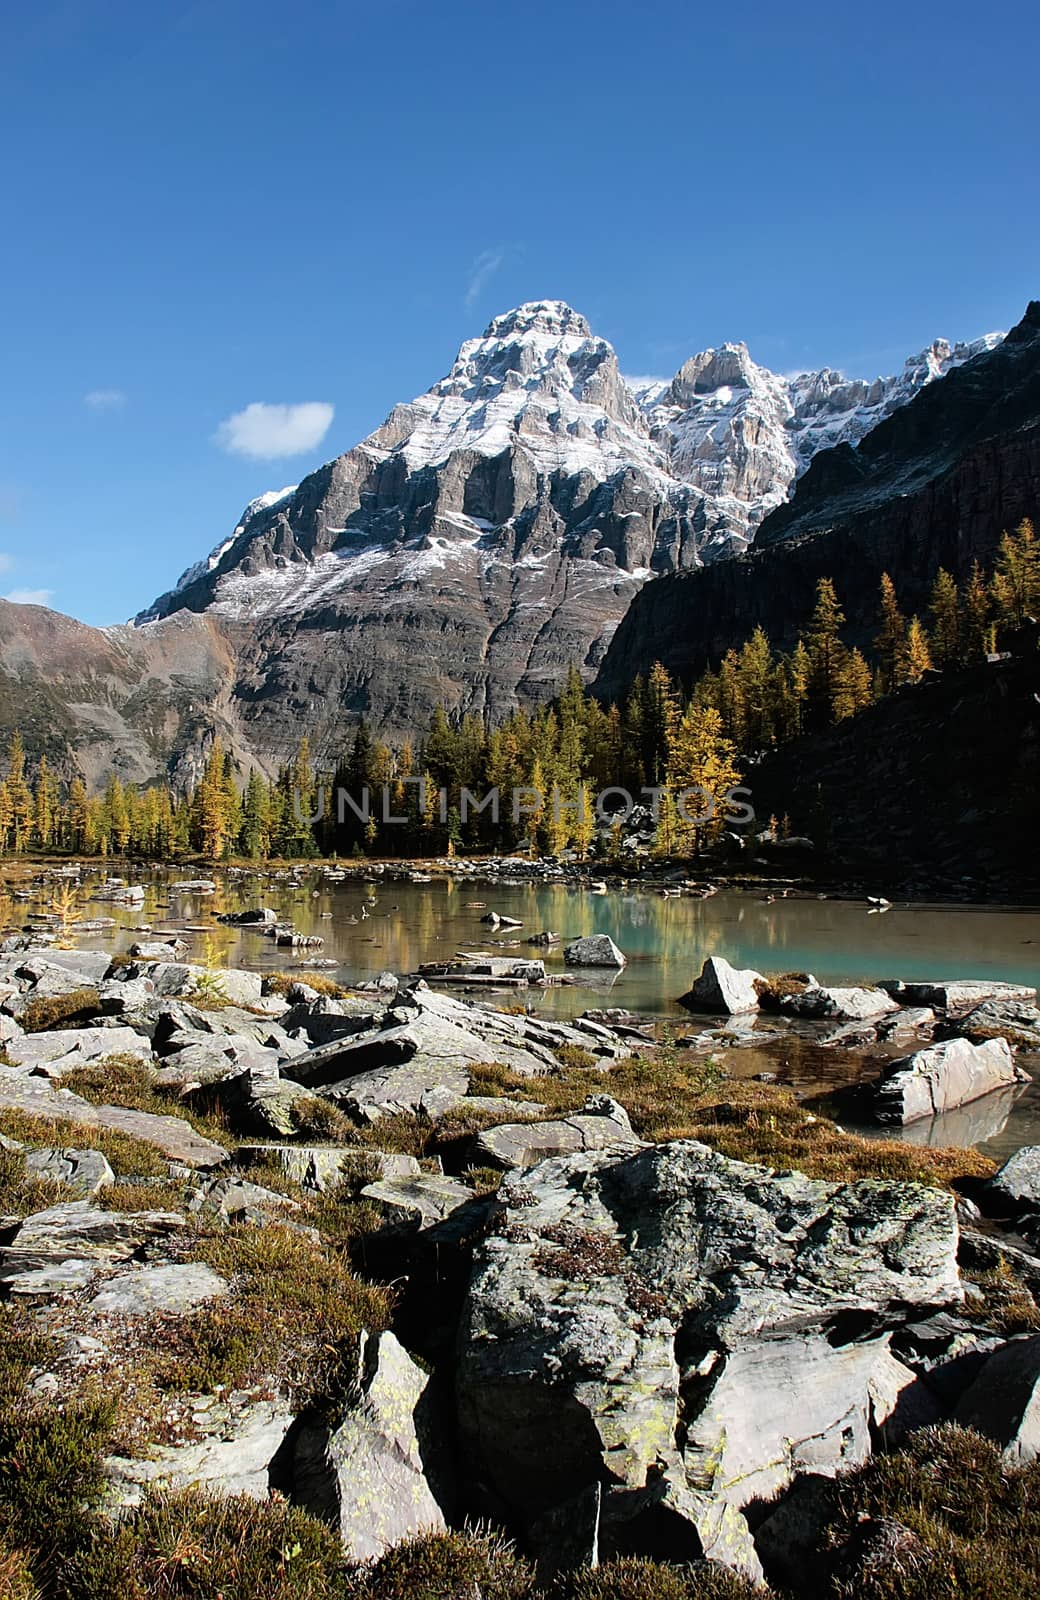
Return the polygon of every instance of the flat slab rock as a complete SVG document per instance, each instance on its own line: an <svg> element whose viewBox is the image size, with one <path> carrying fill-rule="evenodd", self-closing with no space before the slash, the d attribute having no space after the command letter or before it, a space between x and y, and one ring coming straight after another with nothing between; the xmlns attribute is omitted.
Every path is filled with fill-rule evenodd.
<svg viewBox="0 0 1040 1600"><path fill-rule="evenodd" d="M213 1168L226 1162L228 1153L222 1146L201 1136L185 1121L176 1117L149 1113L118 1107L96 1106L67 1090L57 1089L46 1079L26 1076L9 1069L0 1069L0 1109L13 1109L54 1122L125 1133L154 1146L171 1160L195 1168Z"/></svg>
<svg viewBox="0 0 1040 1600"><path fill-rule="evenodd" d="M875 1181L834 1184L735 1162L694 1141L678 1141L623 1155L606 1150L550 1159L505 1179L497 1197L505 1209L498 1231L479 1243L461 1321L456 1384L462 1446L469 1464L525 1528L572 1497L575 1483L611 1482L605 1517L617 1495L667 1504L698 1541L743 1570L754 1570L749 1531L740 1514L733 1482L756 1474L775 1485L784 1457L778 1442L788 1422L782 1395L770 1395L776 1372L763 1354L758 1372L774 1413L752 1457L732 1455L715 1492L692 1494L690 1482L706 1482L705 1465L752 1372L745 1352L775 1341L813 1342L820 1379L830 1358L821 1346L850 1312L895 1325L913 1308L961 1303L954 1197L923 1186ZM876 1357L837 1359L822 1422L834 1468L842 1463L841 1415L875 1418L903 1377L880 1351ZM754 1416L743 1426L749 1452L756 1436ZM803 1351L790 1353L785 1372L796 1373ZM676 1356L679 1327L686 1366L680 1371ZM683 1457L684 1439L691 1439L690 1478ZM731 1360L732 1385L719 1389Z"/></svg>
<svg viewBox="0 0 1040 1600"><path fill-rule="evenodd" d="M182 1316L205 1302L225 1296L229 1290L228 1282L204 1263L188 1262L140 1266L109 1278L104 1285L87 1303L87 1309L96 1314L128 1316L146 1316L158 1312Z"/></svg>
<svg viewBox="0 0 1040 1600"><path fill-rule="evenodd" d="M242 1145L235 1152L235 1163L246 1166L274 1161L287 1177L306 1188L321 1192L337 1183L348 1173L356 1169L359 1159L376 1162L380 1178L418 1177L421 1171L418 1160L414 1156L359 1147L335 1148L300 1146Z"/></svg>
<svg viewBox="0 0 1040 1600"><path fill-rule="evenodd" d="M876 1018L899 1009L898 1002L880 988L816 986L784 997L780 1003L781 1011L805 1018L833 1018L854 1021Z"/></svg>
<svg viewBox="0 0 1040 1600"><path fill-rule="evenodd" d="M959 1034L975 1042L981 1042L994 1037L1003 1037L1010 1043L1030 1051L1040 1051L1040 1008L1025 1000L1010 1000L991 999L984 1001L958 1020L955 1025Z"/></svg>
<svg viewBox="0 0 1040 1600"><path fill-rule="evenodd" d="M78 1029L61 1029L36 1033L26 1033L9 1041L6 1046L8 1057L15 1065L33 1069L43 1065L60 1064L61 1070L69 1070L85 1061L92 1061L113 1054L129 1054L144 1060L151 1060L151 1042L131 1027L86 1027Z"/></svg>
<svg viewBox="0 0 1040 1600"><path fill-rule="evenodd" d="M583 1111L563 1118L539 1122L505 1124L483 1130L476 1136L473 1146L473 1164L496 1167L503 1170L528 1168L547 1158L590 1150L642 1148L642 1143L633 1132L627 1113L607 1096L597 1097ZM604 1102L601 1109L595 1109L596 1102Z"/></svg>
<svg viewBox="0 0 1040 1600"><path fill-rule="evenodd" d="M17 1297L48 1296L88 1284L100 1270L130 1258L145 1245L160 1241L185 1227L185 1216L176 1212L106 1212L91 1206L87 1201L68 1201L32 1215L23 1220L11 1243L0 1251L0 1284Z"/></svg>
<svg viewBox="0 0 1040 1600"><path fill-rule="evenodd" d="M925 1006L956 1012L967 1012L987 1000L1020 1001L1036 1005L1038 991L1033 987L987 979L955 979L948 980L915 981L889 980L880 985L902 1005Z"/></svg>
<svg viewBox="0 0 1040 1600"><path fill-rule="evenodd" d="M366 1185L361 1192L365 1197L379 1201L387 1211L394 1222L424 1226L441 1221L459 1206L473 1199L475 1191L452 1177L421 1173L416 1177L387 1177Z"/></svg>
<svg viewBox="0 0 1040 1600"><path fill-rule="evenodd" d="M977 1046L960 1037L924 1048L890 1066L876 1086L873 1103L874 1115L880 1123L906 1123L943 1114L997 1091L1029 1080L1028 1074L1016 1066L1010 1048L1004 1039L993 1039Z"/></svg>

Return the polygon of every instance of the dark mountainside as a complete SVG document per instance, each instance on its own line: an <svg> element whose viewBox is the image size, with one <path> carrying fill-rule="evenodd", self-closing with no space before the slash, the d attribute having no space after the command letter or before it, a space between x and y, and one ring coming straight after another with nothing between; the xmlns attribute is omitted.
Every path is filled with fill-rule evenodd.
<svg viewBox="0 0 1040 1600"><path fill-rule="evenodd" d="M881 573L891 574L906 612L924 611L935 572L942 566L961 579L975 561L991 561L1002 532L1035 513L1040 500L1040 302L1034 302L1004 342L923 389L905 406L877 426L856 448L844 444L816 456L789 501L765 518L749 554L704 568L668 575L645 587L635 598L611 644L595 685L604 700L621 698L632 680L658 660L686 683L762 626L776 647L790 648L810 617L818 578L832 577L849 622L849 642L865 641L875 626Z"/></svg>
<svg viewBox="0 0 1040 1600"><path fill-rule="evenodd" d="M810 836L816 847L811 859L820 875L846 881L855 876L890 897L925 898L933 892L1017 903L1040 901L1040 862L1035 845L1040 820L1040 656L1035 649L1026 656L950 673L889 697L854 718L801 739L771 754L747 775L759 819L788 817L793 834Z"/></svg>

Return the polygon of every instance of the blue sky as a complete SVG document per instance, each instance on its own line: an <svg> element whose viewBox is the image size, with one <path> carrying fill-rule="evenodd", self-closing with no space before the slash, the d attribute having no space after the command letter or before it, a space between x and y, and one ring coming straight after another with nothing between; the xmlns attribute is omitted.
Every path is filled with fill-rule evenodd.
<svg viewBox="0 0 1040 1600"><path fill-rule="evenodd" d="M625 372L670 374L695 349L743 337L756 359L782 370L829 364L863 376L891 370L938 334L960 339L1011 324L1040 289L1040 189L1035 81L1040 25L1034 4L925 3L714 7L684 1L354 5L325 1L209 0L193 5L123 0L40 0L5 12L0 60L0 263L5 381L0 401L0 593L48 593L52 606L94 623L123 620L227 535L252 495L293 482L370 431L391 408L445 374L460 342L512 304L544 296L568 299L616 346ZM300 448L286 460L241 455L283 442ZM311 411L249 412L260 403Z"/></svg>

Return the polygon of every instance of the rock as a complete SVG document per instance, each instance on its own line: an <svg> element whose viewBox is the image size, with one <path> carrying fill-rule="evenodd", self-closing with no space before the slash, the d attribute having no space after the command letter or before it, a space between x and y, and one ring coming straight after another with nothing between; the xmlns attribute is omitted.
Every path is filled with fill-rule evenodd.
<svg viewBox="0 0 1040 1600"><path fill-rule="evenodd" d="M120 1213L97 1210L83 1199L57 1205L23 1219L11 1243L0 1251L0 1285L17 1298L48 1296L88 1284L98 1271L134 1256L145 1244L156 1242L185 1227L185 1216L175 1212Z"/></svg>
<svg viewBox="0 0 1040 1600"><path fill-rule="evenodd" d="M88 1301L88 1309L96 1314L136 1317L160 1312L172 1315L185 1315L199 1305L228 1294L228 1282L204 1263L187 1262L140 1266L115 1275Z"/></svg>
<svg viewBox="0 0 1040 1600"><path fill-rule="evenodd" d="M1040 1451L1040 1334L1011 1340L988 1356L976 1379L962 1396L955 1409L954 1419L965 1427L973 1428L998 1444L1009 1464L1019 1465L1036 1459Z"/></svg>
<svg viewBox="0 0 1040 1600"><path fill-rule="evenodd" d="M545 930L529 937L526 941L528 945L543 947L551 947L561 942L561 936L556 932L549 930Z"/></svg>
<svg viewBox="0 0 1040 1600"><path fill-rule="evenodd" d="M484 1130L477 1135L473 1144L473 1164L496 1167L502 1170L525 1169L544 1159L585 1150L637 1148L642 1144L633 1133L627 1113L607 1096L596 1096L593 1101L606 1101L611 1109L593 1110L587 1102L584 1112L552 1121L505 1124Z"/></svg>
<svg viewBox="0 0 1040 1600"><path fill-rule="evenodd" d="M215 1102L238 1134L279 1138L291 1137L309 1123L307 1113L322 1107L320 1098L298 1084L280 1075L276 1065L249 1068L190 1092L184 1097L189 1105L201 1101L208 1105Z"/></svg>
<svg viewBox="0 0 1040 1600"><path fill-rule="evenodd" d="M1040 1051L1040 1008L1023 1000L988 999L948 1026L956 1029L956 1033L976 1043L999 1037L1004 1038L1010 1044L1029 1051Z"/></svg>
<svg viewBox="0 0 1040 1600"><path fill-rule="evenodd" d="M987 1000L1023 1002L1035 1005L1038 991L1032 987L987 979L959 980L908 982L893 980L883 982L879 985L903 1005L926 1006L965 1014Z"/></svg>
<svg viewBox="0 0 1040 1600"><path fill-rule="evenodd" d="M259 1002L262 996L262 974L231 968L213 969L198 965L159 961L141 973L154 983L156 994L160 996L189 996L210 991L213 995L237 1005L250 1006Z"/></svg>
<svg viewBox="0 0 1040 1600"><path fill-rule="evenodd" d="M753 1011L759 1009L759 994L756 984L765 982L761 974L751 969L736 970L723 957L709 957L704 962L701 973L688 993L681 997L678 1003L690 1010L734 1014Z"/></svg>
<svg viewBox="0 0 1040 1600"><path fill-rule="evenodd" d="M888 1015L881 1016L876 1022L876 1037L883 1042L903 1043L918 1037L931 1037L936 1023L935 1012L929 1007L901 1007Z"/></svg>
<svg viewBox="0 0 1040 1600"><path fill-rule="evenodd" d="M323 1192L357 1170L359 1162L375 1162L380 1178L418 1177L421 1170L417 1159L410 1155L384 1152L363 1147L333 1148L298 1146L247 1145L237 1148L234 1160L247 1167L255 1163L276 1162L287 1177L306 1188Z"/></svg>
<svg viewBox="0 0 1040 1600"><path fill-rule="evenodd" d="M49 1081L0 1068L0 1108L17 1110L55 1122L125 1133L153 1145L172 1160L194 1168L219 1167L227 1158L227 1150L197 1133L187 1122L179 1118L108 1106L96 1106L67 1090L55 1089Z"/></svg>
<svg viewBox="0 0 1040 1600"><path fill-rule="evenodd" d="M714 1541L730 1563L751 1570L750 1534L739 1513L736 1464L707 1489L710 1448L753 1368L769 1394L769 1343L789 1346L781 1365L795 1380L801 1351L810 1350L829 1389L825 1425L831 1469L841 1454L842 1417L891 1417L905 1374L877 1344L869 1356L843 1355L842 1330L847 1324L858 1336L906 1317L906 1309L961 1303L954 1197L923 1186L875 1181L832 1184L735 1162L693 1141L680 1141L623 1154L609 1150L548 1159L503 1181L497 1230L479 1242L460 1327L457 1384L461 1447L470 1471L524 1530L573 1494L575 1484L611 1483L603 1528L631 1513L630 1535L653 1506L684 1532L683 1559L691 1559ZM780 1471L783 1429L792 1426L808 1460L815 1447L774 1393L770 1426L761 1430L760 1452L739 1469L747 1476ZM752 1449L754 1426L749 1421L744 1436ZM837 1397L848 1379L844 1409Z"/></svg>
<svg viewBox="0 0 1040 1600"><path fill-rule="evenodd" d="M440 1221L452 1211L474 1198L474 1191L455 1179L421 1172L419 1176L389 1176L367 1185L361 1191L363 1196L378 1201L388 1211L391 1222L407 1225L418 1223L421 1227Z"/></svg>
<svg viewBox="0 0 1040 1600"><path fill-rule="evenodd" d="M189 947L185 941L175 937L167 940L136 942L130 946L128 954L133 958L139 960L171 962L187 951Z"/></svg>
<svg viewBox="0 0 1040 1600"><path fill-rule="evenodd" d="M239 1177L228 1176L216 1179L195 1192L188 1206L190 1213L204 1212L230 1222L242 1222L262 1226L279 1217L300 1209L299 1204L290 1197Z"/></svg>
<svg viewBox="0 0 1040 1600"><path fill-rule="evenodd" d="M1025 1146L1012 1155L986 1185L986 1196L1000 1208L1013 1212L1020 1210L1040 1211L1040 1146Z"/></svg>
<svg viewBox="0 0 1040 1600"><path fill-rule="evenodd" d="M338 1527L348 1561L361 1562L376 1559L395 1544L424 1532L445 1530L442 1487L437 1494L428 1465L436 1457L437 1437L432 1424L428 1376L414 1363L392 1333L362 1334L359 1351L356 1394L343 1421L333 1432L319 1425L304 1426L296 1436L293 1465L293 1500Z"/></svg>
<svg viewBox="0 0 1040 1600"><path fill-rule="evenodd" d="M465 1097L469 1084L469 1075L465 1068L447 1061L426 1059L359 1073L339 1084L329 1086L324 1093L361 1122L372 1122L385 1115L426 1111L432 1115L443 1115Z"/></svg>
<svg viewBox="0 0 1040 1600"><path fill-rule="evenodd" d="M192 893L206 894L215 892L218 884L213 880L201 879L177 881L169 885L169 894Z"/></svg>
<svg viewBox="0 0 1040 1600"><path fill-rule="evenodd" d="M940 1420L938 1407L927 1399L924 1384L892 1354L887 1337L837 1348L816 1336L765 1341L728 1354L705 1406L689 1427L684 1455L686 1471L699 1486L741 1508L755 1500L766 1503L802 1472L831 1477L868 1459L874 1436L913 1395L919 1425Z"/></svg>
<svg viewBox="0 0 1040 1600"><path fill-rule="evenodd" d="M620 969L626 966L628 960L611 938L605 934L595 934L576 939L564 947L564 959L567 965L583 967Z"/></svg>
<svg viewBox="0 0 1040 1600"><path fill-rule="evenodd" d="M848 988L817 986L783 998L780 1003L781 1011L808 1018L839 1018L852 1021L860 1021L877 1017L884 1013L899 1010L898 1004L884 990L855 987Z"/></svg>
<svg viewBox="0 0 1040 1600"><path fill-rule="evenodd" d="M260 907L239 912L218 914L216 920L225 924L244 927L259 926L274 926L278 920L278 913L269 907Z"/></svg>
<svg viewBox="0 0 1040 1600"><path fill-rule="evenodd" d="M266 1502L272 1487L276 1461L295 1418L286 1400L257 1400L253 1394L233 1394L223 1401L200 1396L193 1420L204 1437L187 1445L154 1447L146 1458L108 1457L104 1464L109 1484L108 1501L114 1508L138 1505L147 1486L173 1490L193 1488L219 1496L244 1495Z"/></svg>
<svg viewBox="0 0 1040 1600"><path fill-rule="evenodd" d="M86 1027L78 1029L58 1029L41 1033L31 1033L10 1041L7 1046L8 1057L14 1065L33 1069L46 1064L64 1071L113 1054L128 1054L143 1060L151 1060L151 1042L130 1027L110 1027Z"/></svg>
<svg viewBox="0 0 1040 1600"><path fill-rule="evenodd" d="M110 971L111 959L107 952L84 950L61 950L49 945L45 952L31 949L15 967L17 977L32 984L32 992L41 995L56 995L74 992L79 989L95 987Z"/></svg>
<svg viewBox="0 0 1040 1600"><path fill-rule="evenodd" d="M85 1198L89 1198L114 1181L114 1172L100 1151L65 1148L40 1148L27 1151L25 1157L26 1173L31 1176L60 1183Z"/></svg>
<svg viewBox="0 0 1040 1600"><path fill-rule="evenodd" d="M991 1040L979 1046L958 1038L928 1047L892 1064L875 1088L873 1113L880 1123L904 1123L941 1114L978 1099L996 1090L1028 1080L1028 1075L1016 1067L1009 1047L1003 1039Z"/></svg>

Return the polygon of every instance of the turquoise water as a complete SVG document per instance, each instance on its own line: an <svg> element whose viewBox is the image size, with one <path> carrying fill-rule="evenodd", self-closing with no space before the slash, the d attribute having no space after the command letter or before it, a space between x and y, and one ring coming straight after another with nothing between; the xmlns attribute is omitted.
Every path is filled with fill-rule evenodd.
<svg viewBox="0 0 1040 1600"><path fill-rule="evenodd" d="M628 967L617 975L597 976L590 986L611 1004L666 1015L711 954L763 972L811 971L823 982L912 978L989 976L1036 985L1040 976L1040 912L971 907L897 906L877 914L860 902L792 898L767 904L759 892L724 892L705 900L666 898L652 890L599 894L564 886L475 884L467 880L439 879L427 884L329 884L314 873L295 883L265 876L221 878L216 895L170 895L166 878L147 880L144 907L87 906L85 913L113 915L120 925L114 936L84 935L82 943L125 948L142 925L179 930L199 959L206 943L219 962L268 970L293 968L308 953L279 949L256 933L225 928L215 921L215 912L267 904L303 932L325 938L321 955L338 963L334 975L344 982L359 981L386 969L404 973L462 951L516 950L518 954L543 956L524 943L531 935L550 928L566 940L593 932L609 933L628 958ZM525 1002L558 1015L571 1015L590 1005L588 986L524 991ZM521 930L493 930L480 923L487 909L521 919ZM558 948L545 956L550 972L567 972Z"/></svg>

